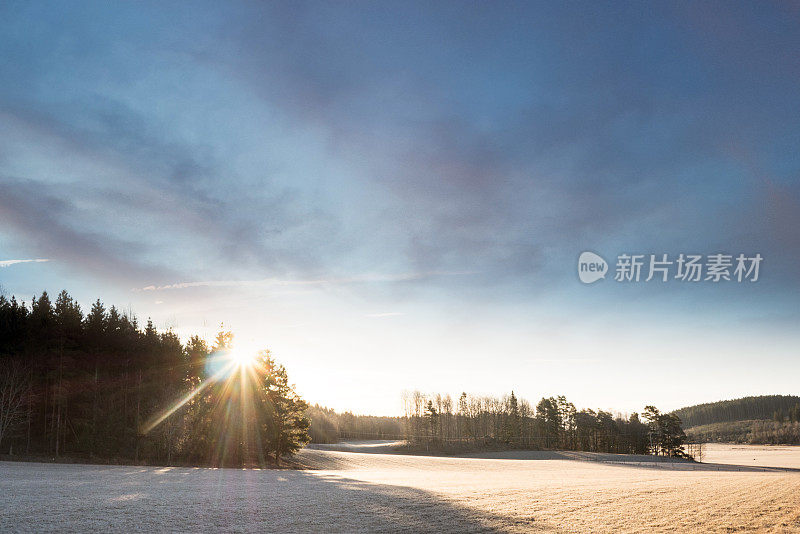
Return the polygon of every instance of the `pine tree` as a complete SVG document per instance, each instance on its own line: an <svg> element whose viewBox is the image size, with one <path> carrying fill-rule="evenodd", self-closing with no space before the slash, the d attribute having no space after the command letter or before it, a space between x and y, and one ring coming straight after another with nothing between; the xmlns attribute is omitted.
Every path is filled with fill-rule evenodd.
<svg viewBox="0 0 800 534"><path fill-rule="evenodd" d="M91 457L97 454L98 430L100 411L100 376L101 350L105 347L106 319L106 310L100 299L97 299L84 321L86 345L92 365L92 397L90 443L89 453Z"/></svg>
<svg viewBox="0 0 800 534"><path fill-rule="evenodd" d="M655 406L649 405L645 407L644 416L647 421L650 430L651 448L653 454L662 454L667 456L682 457L686 455L683 448L687 438L682 428L682 423L680 418L674 414L662 414Z"/></svg>
<svg viewBox="0 0 800 534"><path fill-rule="evenodd" d="M506 412L506 419L504 427L504 441L507 443L519 443L519 439L521 435L520 415L519 410L518 401L513 391L507 401Z"/></svg>
<svg viewBox="0 0 800 534"><path fill-rule="evenodd" d="M436 436L439 422L439 413L436 408L433 404L432 400L428 400L427 404L425 408L424 414L427 420L429 436L433 437Z"/></svg>
<svg viewBox="0 0 800 534"><path fill-rule="evenodd" d="M279 465L281 456L294 453L311 440L308 434L310 423L305 413L309 405L296 394L293 386L289 384L285 368L281 365L276 364L271 355L270 351L264 350L258 354L258 367L263 374L261 378L262 402L262 408L265 420L261 428L263 436L263 442L273 455L275 463Z"/></svg>

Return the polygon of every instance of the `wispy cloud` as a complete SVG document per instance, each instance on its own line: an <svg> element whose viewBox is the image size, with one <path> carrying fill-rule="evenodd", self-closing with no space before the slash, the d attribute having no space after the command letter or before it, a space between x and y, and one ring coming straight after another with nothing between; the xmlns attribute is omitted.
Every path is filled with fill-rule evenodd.
<svg viewBox="0 0 800 534"><path fill-rule="evenodd" d="M476 271L429 271L431 272L388 274L377 274L371 273L350 277L342 277L299 280L292 280L273 278L269 278L254 280L220 280L183 282L159 286L151 285L139 288L133 288L133 291L155 291L209 287L242 287L265 286L303 286L326 285L340 285L362 283L386 283L412 281L443 276L454 276L476 274Z"/></svg>
<svg viewBox="0 0 800 534"><path fill-rule="evenodd" d="M32 263L49 262L49 259L43 259L22 259L4 260L0 260L0 268L4 268L13 265L23 263Z"/></svg>
<svg viewBox="0 0 800 534"><path fill-rule="evenodd" d="M367 317L374 318L379 318L406 315L402 312L385 312L383 313L376 313L368 314L364 315Z"/></svg>
<svg viewBox="0 0 800 534"><path fill-rule="evenodd" d="M99 274L120 280L133 280L140 281L169 278L178 276L173 270L159 266L154 266L142 260L146 244L108 234L101 228L84 220L81 216L88 210L82 209L78 199L69 198L66 186L12 178L0 172L0 222L5 230L14 234L20 242L31 248L31 253L46 254L59 262L93 274Z"/></svg>

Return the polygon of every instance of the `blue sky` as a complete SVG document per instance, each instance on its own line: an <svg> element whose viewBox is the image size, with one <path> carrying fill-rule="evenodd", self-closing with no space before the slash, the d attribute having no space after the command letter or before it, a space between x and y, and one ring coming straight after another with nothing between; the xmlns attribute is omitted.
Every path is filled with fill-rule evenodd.
<svg viewBox="0 0 800 534"><path fill-rule="evenodd" d="M397 413L402 389L500 394L512 389L529 398L564 393L581 405L632 412L650 402L666 408L753 393L793 393L797 348L800 241L800 97L800 9L797 3L436 3L194 3L189 5L7 2L0 9L0 260L49 259L0 267L4 292L26 298L41 291L70 290L86 307L96 297L154 319L158 327L210 336L223 321L237 332L241 343L271 347L307 398L341 409ZM764 258L758 283L579 283L576 259L586 249L609 259L627 253L760 253Z"/></svg>

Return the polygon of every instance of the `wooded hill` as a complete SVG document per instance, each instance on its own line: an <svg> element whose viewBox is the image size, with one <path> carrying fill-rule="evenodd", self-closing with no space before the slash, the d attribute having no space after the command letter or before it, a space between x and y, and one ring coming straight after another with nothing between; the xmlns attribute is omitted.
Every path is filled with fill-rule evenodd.
<svg viewBox="0 0 800 534"><path fill-rule="evenodd" d="M753 420L776 420L782 416L789 419L793 411L797 411L800 404L800 396L786 395L764 395L700 404L683 408L672 412L681 419L684 428L717 423Z"/></svg>

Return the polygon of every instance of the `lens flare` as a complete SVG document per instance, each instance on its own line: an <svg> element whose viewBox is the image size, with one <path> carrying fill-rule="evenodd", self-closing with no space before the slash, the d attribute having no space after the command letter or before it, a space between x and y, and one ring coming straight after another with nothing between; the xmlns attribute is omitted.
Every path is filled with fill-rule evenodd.
<svg viewBox="0 0 800 534"><path fill-rule="evenodd" d="M139 430L142 435L147 434L175 416L189 409L191 417L202 416L219 422L209 437L210 448L207 452L210 463L223 466L225 459L238 455L243 465L249 466L262 465L265 460L265 451L258 428L263 422L259 416L258 406L272 405L266 390L264 379L271 371L273 363L267 350L258 350L255 344L231 348L222 348L214 351L206 357L203 376L194 388L166 409L153 415L142 424Z"/></svg>
<svg viewBox="0 0 800 534"><path fill-rule="evenodd" d="M234 349L229 353L229 357L231 361L238 367L250 367L254 364L256 355L254 351L249 350L245 349Z"/></svg>

